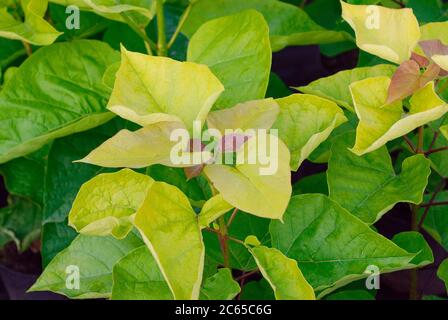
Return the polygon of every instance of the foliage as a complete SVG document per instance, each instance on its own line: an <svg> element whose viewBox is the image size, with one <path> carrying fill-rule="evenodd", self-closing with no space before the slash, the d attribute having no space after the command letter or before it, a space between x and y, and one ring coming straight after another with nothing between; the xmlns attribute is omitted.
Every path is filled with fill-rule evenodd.
<svg viewBox="0 0 448 320"><path fill-rule="evenodd" d="M446 178L448 174L448 47L446 5L434 0L429 7L420 1L316 0L301 7L279 0L101 1L96 0L0 1L0 171L9 193L8 207L0 209L0 246L12 241L24 251L40 236L44 271L29 291L52 291L74 299L100 298L153 300L158 299L373 299L375 294L355 285L368 277L372 265L382 273L417 269L434 263L433 253L420 232L424 230L448 250L448 231ZM271 70L272 54L287 46L319 45L323 54L331 56L358 47L360 51L358 67L318 79L291 92ZM412 229L388 239L373 226L398 203L407 203L412 217ZM305 161L328 164L328 170L291 183L292 172L297 172ZM65 6L81 9L80 29L66 30ZM447 260L438 267L438 277L447 284ZM190 139L177 141L172 134L185 131ZM260 140L270 157L260 157ZM409 297L417 298L413 282Z"/></svg>

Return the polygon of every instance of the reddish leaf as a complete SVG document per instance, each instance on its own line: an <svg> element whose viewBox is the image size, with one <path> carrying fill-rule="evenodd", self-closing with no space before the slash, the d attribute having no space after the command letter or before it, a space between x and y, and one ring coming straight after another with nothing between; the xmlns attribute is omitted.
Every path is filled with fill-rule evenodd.
<svg viewBox="0 0 448 320"><path fill-rule="evenodd" d="M437 78L440 71L440 67L433 63L431 63L423 74L421 74L419 64L413 60L408 60L401 64L392 77L392 80L389 89L386 104L389 104L395 101L403 99L411 95L415 92L423 87L429 82Z"/></svg>
<svg viewBox="0 0 448 320"><path fill-rule="evenodd" d="M220 152L235 152L251 137L248 135L233 133L235 134L231 134L223 136L220 141L217 147L217 151Z"/></svg>
<svg viewBox="0 0 448 320"><path fill-rule="evenodd" d="M187 178L187 180L200 176L202 172L205 165L206 164L203 164L195 166L191 167L188 167L184 168L184 172Z"/></svg>
<svg viewBox="0 0 448 320"><path fill-rule="evenodd" d="M391 83L388 92L388 98L386 103L389 104L397 100L400 100L412 94L419 87L420 71L420 67L418 63L413 60L409 60L402 63L396 71L392 77Z"/></svg>
<svg viewBox="0 0 448 320"><path fill-rule="evenodd" d="M425 57L414 52L412 52L411 59L412 60L418 63L421 68L426 67L428 66L430 61Z"/></svg>
<svg viewBox="0 0 448 320"><path fill-rule="evenodd" d="M427 58L431 59L430 58L435 55L448 55L448 46L444 45L440 40L426 40L428 41L423 41L419 42L420 47L421 47L425 54Z"/></svg>

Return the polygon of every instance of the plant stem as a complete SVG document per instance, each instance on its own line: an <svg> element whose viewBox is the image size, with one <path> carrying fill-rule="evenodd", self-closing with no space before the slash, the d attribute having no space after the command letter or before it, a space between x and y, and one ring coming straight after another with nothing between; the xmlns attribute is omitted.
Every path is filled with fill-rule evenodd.
<svg viewBox="0 0 448 320"><path fill-rule="evenodd" d="M446 180L444 179L443 178L441 182L438 186L431 197L429 203L425 205L421 205L420 207L425 207L425 210L418 224L418 230L421 228L429 212L429 210L432 206L436 205L434 202L438 194L445 188L446 184Z"/></svg>
<svg viewBox="0 0 448 320"><path fill-rule="evenodd" d="M157 0L157 17L158 39L158 55L161 56L166 56L167 54L167 47L166 38L165 27L164 6L164 0Z"/></svg>
<svg viewBox="0 0 448 320"><path fill-rule="evenodd" d="M416 153L416 149L411 139L406 135L404 135L403 138L410 148L413 153Z"/></svg>
<svg viewBox="0 0 448 320"><path fill-rule="evenodd" d="M24 47L27 55L30 56L32 55L32 49L30 44L25 41L22 41Z"/></svg>
<svg viewBox="0 0 448 320"><path fill-rule="evenodd" d="M122 13L121 15L125 21L131 28L144 42L145 47L149 55L153 55L152 48L156 47L155 43L147 36L146 31L138 26L127 14L128 13Z"/></svg>
<svg viewBox="0 0 448 320"><path fill-rule="evenodd" d="M420 205L421 208L424 208L436 206L443 206L448 205L448 201L445 201L441 202L436 202L428 203Z"/></svg>
<svg viewBox="0 0 448 320"><path fill-rule="evenodd" d="M189 15L194 5L194 3L190 3L182 15L177 26L175 31L169 41L167 45L167 47L168 49L172 47L172 46L175 42L179 34Z"/></svg>
<svg viewBox="0 0 448 320"><path fill-rule="evenodd" d="M431 143L429 147L429 150L432 150L434 147L437 140L439 136L439 132L437 131L434 132L433 141L432 139Z"/></svg>
<svg viewBox="0 0 448 320"><path fill-rule="evenodd" d="M444 147L443 147L435 149L430 150L426 152L425 153L426 156L431 155L431 154L444 151L448 151L448 146Z"/></svg>
<svg viewBox="0 0 448 320"><path fill-rule="evenodd" d="M224 216L220 216L222 217L218 218L219 230L218 237L223 255L224 262L224 266L228 268L230 267L229 258L229 254L228 241L227 243L228 238L228 234L227 225L225 221Z"/></svg>
<svg viewBox="0 0 448 320"><path fill-rule="evenodd" d="M238 211L238 208L235 208L227 224L227 228L229 228L233 221Z"/></svg>
<svg viewBox="0 0 448 320"><path fill-rule="evenodd" d="M416 151L416 153L423 153L424 135L424 128L422 125L418 130L418 143Z"/></svg>
<svg viewBox="0 0 448 320"><path fill-rule="evenodd" d="M259 273L259 270L257 269L255 270L254 270L250 272L245 273L235 279L236 282L237 280L237 282L253 275Z"/></svg>

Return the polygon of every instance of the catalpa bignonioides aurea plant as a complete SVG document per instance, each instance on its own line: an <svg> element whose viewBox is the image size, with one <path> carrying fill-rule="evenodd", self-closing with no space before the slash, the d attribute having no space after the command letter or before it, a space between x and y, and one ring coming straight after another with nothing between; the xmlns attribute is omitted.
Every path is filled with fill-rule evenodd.
<svg viewBox="0 0 448 320"><path fill-rule="evenodd" d="M53 0L58 5L70 5L95 20L84 34L95 33L98 23L113 24L119 37L123 25L139 39L139 46L123 38L111 41L117 51L99 40L79 40L79 34L62 35L72 41L54 43L62 33L45 18L48 1L0 1L0 36L20 44L30 57L18 68L7 69L0 95L0 160L5 181L12 197L8 215L18 214L24 208L41 215L44 223L42 238L45 269L30 291L52 291L74 298L151 299L231 299L264 293L270 299L322 299L341 292L354 299L360 293L370 295L366 288L344 292L344 287L376 272L380 274L423 267L434 262L432 251L419 231L422 227L448 249L448 222L443 215L448 164L448 125L445 99L448 70L448 22L419 23L411 9L355 4L341 2L343 20L349 23L345 29L331 30L319 26L297 7L278 1L198 0L179 5L176 1L148 0L142 1ZM324 44L353 41L363 51L382 59L382 64L343 71L295 89L299 92L281 97L269 97L272 53L291 45ZM412 211L412 229L388 240L372 226L398 203L408 203ZM291 186L291 171L296 172L305 160L329 164L325 174L310 176ZM19 184L16 171L27 166L44 177L44 191L36 191L40 177ZM438 276L448 283L446 262L440 266ZM12 236L20 247L32 240L17 235ZM178 7L183 7L174 24L170 17ZM411 284L411 297L416 298L415 282ZM257 281L242 281L255 275Z"/></svg>

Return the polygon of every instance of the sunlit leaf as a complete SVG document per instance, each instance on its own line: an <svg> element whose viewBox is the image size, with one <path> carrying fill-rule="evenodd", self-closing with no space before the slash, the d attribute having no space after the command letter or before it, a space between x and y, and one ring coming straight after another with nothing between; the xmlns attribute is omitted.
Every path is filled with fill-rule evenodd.
<svg viewBox="0 0 448 320"><path fill-rule="evenodd" d="M171 122L168 121L151 124L136 131L131 131L124 129L95 149L78 162L88 163L106 167L119 168L123 167L136 168L141 168L156 164L163 164L169 166L177 166L184 167L193 166L194 162L189 162L185 164L180 164L174 163L170 153L179 142L170 140L172 132L177 129L181 129L185 128L181 122ZM193 155L187 152L185 144L181 144L181 154ZM204 158L209 157L209 153L204 153Z"/></svg>
<svg viewBox="0 0 448 320"><path fill-rule="evenodd" d="M21 3L25 18L24 22L18 20L12 15L8 13L7 8L0 8L0 37L4 37L10 39L24 41L36 45L44 46L52 44L58 38L61 33L59 32L48 22L44 18L48 2L47 0L22 0Z"/></svg>
<svg viewBox="0 0 448 320"><path fill-rule="evenodd" d="M406 8L400 9L394 9L386 8L381 6L351 5L341 1L342 9L342 16L350 25L354 30L356 34L356 42L359 48L384 59L399 64L409 59L412 51L417 44L421 35L418 22L411 9Z"/></svg>
<svg viewBox="0 0 448 320"><path fill-rule="evenodd" d="M195 5L182 30L190 38L202 24L209 20L220 17L229 15L249 9L254 9L262 13L269 26L270 35L270 39L273 51L278 51L288 46L317 44L332 43L344 41L351 41L352 37L346 32L335 31L326 29L316 23L299 7L276 0L198 0Z"/></svg>
<svg viewBox="0 0 448 320"><path fill-rule="evenodd" d="M208 113L224 88L220 82L206 66L188 62L180 62L164 57L156 57L128 51L122 47L122 63L117 73L113 92L108 104L108 109L122 117L143 126L163 121L182 121L190 131L193 126L193 121L197 120L203 124Z"/></svg>
<svg viewBox="0 0 448 320"><path fill-rule="evenodd" d="M278 116L279 111L279 107L276 101L270 97L266 99L251 101L239 104L231 108L210 112L207 118L207 122L208 128L213 128L218 130L224 135L226 129L235 130L239 129L243 131L250 129L270 129Z"/></svg>
<svg viewBox="0 0 448 320"><path fill-rule="evenodd" d="M350 85L350 90L352 94L356 112L360 121L357 130L355 146L351 150L358 155L362 155L375 150L386 144L387 142L402 136L427 123L436 120L448 112L448 105L435 94L433 82L429 83L413 95L410 100L409 112L405 112L401 101L397 101L390 104L386 104L388 88L390 84L390 79L385 77L377 77L359 81Z"/></svg>
<svg viewBox="0 0 448 320"><path fill-rule="evenodd" d="M434 62L439 66L446 71L448 71L448 55L435 55L431 57Z"/></svg>
<svg viewBox="0 0 448 320"><path fill-rule="evenodd" d="M69 224L81 234L101 236L112 235L119 239L124 238L131 230L133 226L133 220L137 210L143 202L149 189L154 181L151 177L137 173L127 168L115 173L107 173L98 175L84 184L80 189L69 214Z"/></svg>
<svg viewBox="0 0 448 320"><path fill-rule="evenodd" d="M234 207L228 203L223 198L221 194L218 194L207 201L202 208L198 218L200 227L205 227L230 210Z"/></svg>
<svg viewBox="0 0 448 320"><path fill-rule="evenodd" d="M131 232L124 240L118 240L112 237L96 237L80 235L65 249L58 254L49 264L33 286L31 287L30 291L51 291L77 299L106 298L110 297L112 288L112 268L123 257L136 248L142 245L141 240ZM76 277L79 271L79 287L76 286ZM68 277L71 273L72 277Z"/></svg>
<svg viewBox="0 0 448 320"><path fill-rule="evenodd" d="M202 279L204 263L204 246L196 214L191 207L187 197L177 188L162 182L154 182L147 196L135 217L135 223L157 263L175 299L198 299Z"/></svg>
<svg viewBox="0 0 448 320"><path fill-rule="evenodd" d="M146 245L136 249L123 258L114 266L113 273L114 281L112 291L112 300L172 300L173 296L155 260ZM237 282L233 280L232 275L229 269L219 269L217 273L204 280L200 293L200 300L231 300L240 292L240 288Z"/></svg>
<svg viewBox="0 0 448 320"><path fill-rule="evenodd" d="M251 138L241 147L236 156L237 162L236 166L232 166L221 164L213 164L205 166L204 171L214 186L222 195L223 199L233 206L246 212L262 217L274 219L281 219L288 203L291 193L290 174L290 159L289 151L284 143L279 139L273 135L260 134ZM250 164L249 160L251 156L255 159L254 164ZM261 149L256 147L261 143ZM262 152L266 152L264 156Z"/></svg>
<svg viewBox="0 0 448 320"><path fill-rule="evenodd" d="M301 164L321 143L327 139L333 130L347 120L342 110L333 102L326 99L311 95L305 94L296 94L276 100L280 106L280 114L272 127L279 130L279 137L286 143L291 154L291 167L292 171L297 171Z"/></svg>
<svg viewBox="0 0 448 320"><path fill-rule="evenodd" d="M147 25L150 20L154 17L156 9L156 1L152 0L49 0L52 2L66 6L72 5L76 6L82 10L92 11L108 19L114 20L127 23L130 20L138 25L143 26Z"/></svg>
<svg viewBox="0 0 448 320"><path fill-rule="evenodd" d="M396 66L383 64L371 67L356 68L351 70L340 71L334 75L324 78L319 79L305 86L299 87L296 89L302 92L319 96L333 101L339 105L351 111L354 111L353 103L349 88L349 85L357 81L372 77L383 76L391 77L396 70Z"/></svg>
<svg viewBox="0 0 448 320"><path fill-rule="evenodd" d="M298 266L296 261L287 257L277 249L263 246L257 246L249 249L253 256L260 270L264 277L270 284L277 300L315 300L314 290L306 280Z"/></svg>
<svg viewBox="0 0 448 320"><path fill-rule="evenodd" d="M436 39L440 40L443 44L448 44L448 22L444 21L446 22L433 22L425 24L420 27L421 32L421 36L420 41L430 40L434 40Z"/></svg>
<svg viewBox="0 0 448 320"><path fill-rule="evenodd" d="M225 90L216 102L214 109L222 109L231 107L238 103L264 98L268 84L271 65L271 48L269 38L269 29L262 15L254 10L243 11L243 12L209 21L202 25L190 40L186 60L207 65L213 73L224 84Z"/></svg>

